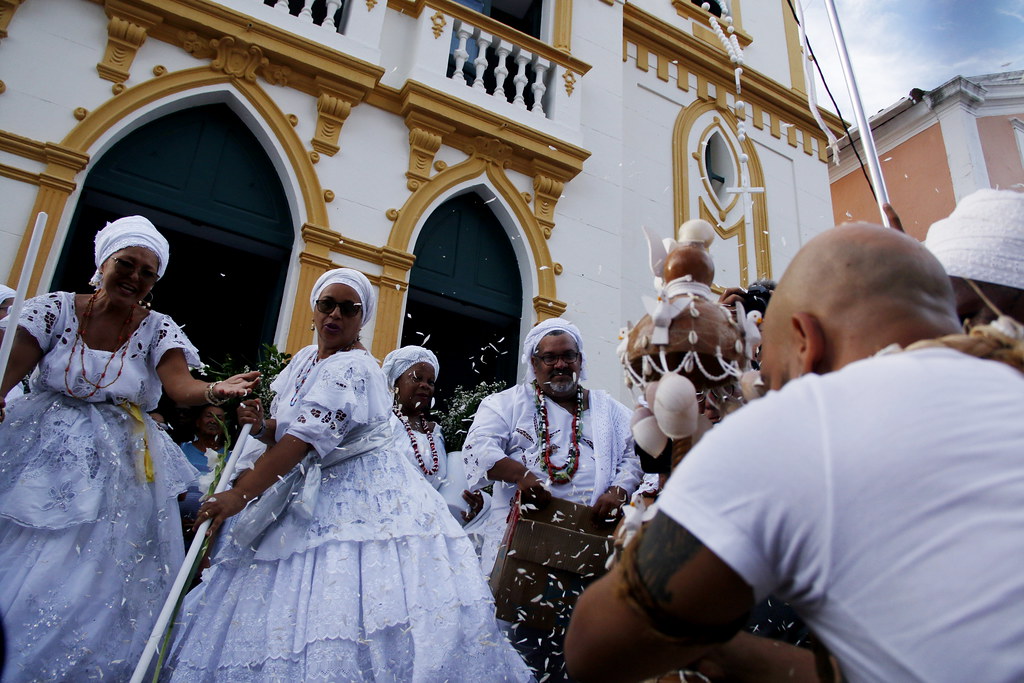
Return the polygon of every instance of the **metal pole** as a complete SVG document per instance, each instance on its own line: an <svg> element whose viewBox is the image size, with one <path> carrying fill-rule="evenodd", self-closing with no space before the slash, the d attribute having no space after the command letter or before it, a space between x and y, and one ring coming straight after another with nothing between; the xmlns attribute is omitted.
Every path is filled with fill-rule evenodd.
<svg viewBox="0 0 1024 683"><path fill-rule="evenodd" d="M205 533L213 520L208 519L200 525L156 622L132 677L129 683L142 683L154 655L177 603L189 574L203 544ZM252 425L247 423L242 429L215 489L214 496L228 488L238 459L248 438Z"/></svg>
<svg viewBox="0 0 1024 683"><path fill-rule="evenodd" d="M32 271L37 259L42 236L48 216L45 212L39 212L35 222L17 286L15 296L7 318L8 322L7 329L0 344L0 381L5 375L16 334L17 325L26 295ZM5 415L0 410L0 423Z"/></svg>
<svg viewBox="0 0 1024 683"><path fill-rule="evenodd" d="M889 202L888 196L881 170L872 132L862 104L846 45L833 0L824 0L830 24L849 92L869 171L875 190L875 194L883 222L887 227L891 227L882 205Z"/></svg>

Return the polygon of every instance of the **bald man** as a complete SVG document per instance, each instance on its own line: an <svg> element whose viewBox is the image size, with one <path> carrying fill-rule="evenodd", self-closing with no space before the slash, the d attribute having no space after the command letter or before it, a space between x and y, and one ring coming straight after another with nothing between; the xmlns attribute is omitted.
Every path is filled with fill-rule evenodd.
<svg viewBox="0 0 1024 683"><path fill-rule="evenodd" d="M659 501L660 511L611 572L590 587L578 602L565 645L571 675L582 681L631 681L682 668L734 636L751 606L770 593L790 603L835 657L848 681L1024 681L1024 571L1024 422L1018 415L1024 399L1024 375L1007 366L939 347L898 353L896 347L958 331L952 290L943 269L921 244L898 232L864 224L839 227L811 240L797 255L776 289L765 319L762 369L773 392L732 415L704 438L675 471Z"/></svg>

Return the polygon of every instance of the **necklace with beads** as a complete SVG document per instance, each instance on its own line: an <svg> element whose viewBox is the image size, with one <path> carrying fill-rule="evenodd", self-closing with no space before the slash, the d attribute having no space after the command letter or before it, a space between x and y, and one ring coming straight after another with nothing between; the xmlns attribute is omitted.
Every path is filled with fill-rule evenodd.
<svg viewBox="0 0 1024 683"><path fill-rule="evenodd" d="M294 386L294 391L289 403L290 406L294 406L298 400L300 391L306 382L313 368L318 364L320 360L317 353L313 353L296 382Z"/></svg>
<svg viewBox="0 0 1024 683"><path fill-rule="evenodd" d="M435 441L431 430L424 430L430 448L432 461L432 466L428 469L420 451L418 445L418 441L415 436L409 419L401 412L400 408L396 406L393 411L403 424L411 444L418 465L423 473L429 476L436 474L439 469L439 456L436 447Z"/></svg>
<svg viewBox="0 0 1024 683"><path fill-rule="evenodd" d="M582 438L583 391L581 386L577 385L576 396L576 408L573 416L571 432L571 439L565 464L559 467L554 465L551 460L552 450L546 403L543 395L536 381L534 381L536 414L539 427L538 440L543 444L542 459L542 466L553 484L566 484L571 482L578 469L580 454L580 448L579 443Z"/></svg>
<svg viewBox="0 0 1024 683"><path fill-rule="evenodd" d="M85 335L93 310L94 304L99 292L95 292L89 299L70 351L64 375L65 388L69 396L76 398L85 399L92 397L101 390L111 386L119 379L124 369L125 358L128 348L127 342L136 304L130 306L128 315L121 328L118 338L119 355L116 350L112 352L104 365L99 377L95 382L89 379L86 373L85 351L86 347ZM92 391L82 396L76 395L70 385L71 366L76 347L78 347L81 367L81 376L85 383L92 387ZM113 379L105 384L103 383L114 357L119 356L119 369Z"/></svg>

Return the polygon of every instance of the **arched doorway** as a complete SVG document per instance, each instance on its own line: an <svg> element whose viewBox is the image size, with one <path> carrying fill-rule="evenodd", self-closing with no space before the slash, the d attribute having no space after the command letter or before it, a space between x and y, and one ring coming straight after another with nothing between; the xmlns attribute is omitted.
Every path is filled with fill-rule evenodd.
<svg viewBox="0 0 1024 683"><path fill-rule="evenodd" d="M256 138L226 104L215 104L188 109L163 117L132 132L104 154L86 178L51 288L86 292L92 272L93 235L107 222L128 214L142 214L154 223L170 243L171 259L166 275L154 288L154 308L174 317L200 351L204 361L222 361L227 354L250 363L255 360L262 343L273 341L294 235L293 222L278 174Z"/></svg>
<svg viewBox="0 0 1024 683"><path fill-rule="evenodd" d="M442 370L435 400L443 406L456 386L473 387L481 382L499 380L510 386L515 382L520 351L519 333L523 302L519 268L514 251L502 227L483 199L473 192L446 201L429 216L421 232L414 251L416 260L412 269L401 344L425 345L437 354Z"/></svg>

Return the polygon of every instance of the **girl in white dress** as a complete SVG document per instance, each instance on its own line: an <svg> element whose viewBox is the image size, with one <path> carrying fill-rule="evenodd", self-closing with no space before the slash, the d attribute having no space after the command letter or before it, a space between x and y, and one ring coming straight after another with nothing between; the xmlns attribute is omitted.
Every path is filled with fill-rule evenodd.
<svg viewBox="0 0 1024 683"><path fill-rule="evenodd" d="M57 292L27 300L17 324L11 360L0 385L0 398L34 368L30 394L12 401L0 429L0 607L7 637L4 681L128 680L184 555L176 497L196 475L180 450L146 413L156 408L163 387L177 403L196 405L246 394L258 372L211 384L192 379L187 367L200 364L196 350L172 318L139 305L167 267L168 244L147 219L136 215L113 222L96 235L95 295ZM9 334L9 318L0 324Z"/></svg>
<svg viewBox="0 0 1024 683"><path fill-rule="evenodd" d="M374 299L370 282L358 271L337 269L324 274L314 286L311 299L318 342L298 352L274 383L273 419L264 419L258 401L247 401L239 413L271 447L230 489L204 502L199 519L212 518L211 532L237 514L201 586L186 598L182 628L169 666L171 681L518 681L531 679L529 671L496 626L491 596L479 573L473 548L442 500L406 458L395 451L391 417L391 392L377 363L359 343L358 332L372 314Z"/></svg>

